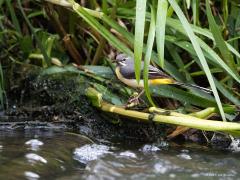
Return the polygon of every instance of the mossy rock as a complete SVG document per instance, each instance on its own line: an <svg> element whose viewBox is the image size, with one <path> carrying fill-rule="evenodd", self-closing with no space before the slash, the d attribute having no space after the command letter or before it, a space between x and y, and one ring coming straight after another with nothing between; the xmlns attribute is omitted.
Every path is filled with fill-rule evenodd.
<svg viewBox="0 0 240 180"><path fill-rule="evenodd" d="M117 141L121 140L128 141L137 141L144 142L153 140L160 137L164 137L165 129L166 126L149 123L140 123L108 113L104 113L92 106L90 102L85 95L86 88L90 87L101 88L105 90L109 90L108 95L111 93L113 100L115 97L115 102L118 102L116 93L112 93L106 85L106 83L87 76L82 72L76 69L69 71L69 68L52 67L48 69L44 69L38 68L35 70L28 65L29 68L24 67L24 74L19 75L22 71L23 65L18 65L14 67L15 73L15 81L14 88L9 88L8 95L10 105L6 111L6 115L16 117L14 121L20 121L24 118L24 122L27 118L30 121L41 121L54 123L59 122L67 124L67 127L75 130L92 138L99 140L107 139ZM10 85L14 85L12 81ZM22 118L18 118L20 114Z"/></svg>

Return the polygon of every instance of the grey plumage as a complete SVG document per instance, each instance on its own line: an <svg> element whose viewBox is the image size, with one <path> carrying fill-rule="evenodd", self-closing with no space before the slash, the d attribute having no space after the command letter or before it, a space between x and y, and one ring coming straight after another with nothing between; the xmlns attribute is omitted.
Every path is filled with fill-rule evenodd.
<svg viewBox="0 0 240 180"><path fill-rule="evenodd" d="M122 75L126 78L131 79L135 79L134 62L133 58L130 57L125 54L119 54L118 56L117 54L116 61L117 63L120 67L120 71ZM162 78L169 78L173 79L171 77L159 69L151 65L150 64L148 68L149 74L149 79ZM142 60L141 65L141 78L143 78L144 63Z"/></svg>
<svg viewBox="0 0 240 180"><path fill-rule="evenodd" d="M126 79L133 80L135 79L134 60L134 59L129 56L125 54L121 53L116 56L116 63L118 64L119 70L122 76ZM149 72L149 79L166 78L173 79L173 78L165 73L161 70L151 65L150 64L148 68ZM212 90L199 86L192 84L188 84L180 82L174 81L174 84L177 85L186 87L190 87L199 89L208 93L212 93ZM142 60L141 65L141 79L143 79L144 62Z"/></svg>

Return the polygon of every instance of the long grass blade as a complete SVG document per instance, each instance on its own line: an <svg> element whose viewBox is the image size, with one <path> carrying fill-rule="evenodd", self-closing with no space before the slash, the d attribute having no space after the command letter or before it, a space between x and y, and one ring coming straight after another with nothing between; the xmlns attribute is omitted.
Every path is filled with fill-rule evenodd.
<svg viewBox="0 0 240 180"><path fill-rule="evenodd" d="M16 15L15 10L14 12L14 7L12 5L11 0L7 0L5 1L10 12L12 21L14 25L14 26L19 34L22 35L22 30L21 32L20 24Z"/></svg>
<svg viewBox="0 0 240 180"><path fill-rule="evenodd" d="M196 56L196 54L192 45L192 44L186 41L177 41L176 38L170 36L166 36L166 40L172 43L173 43L181 48L182 48L188 52L193 56ZM233 95L229 94L227 90L216 80L215 81L216 86L223 95L224 96L232 102L238 105L237 100ZM214 62L214 65L216 65L216 64L212 56L213 54L214 58L216 58L220 59L219 61L221 62L220 57L207 45L202 44L204 45L202 47L205 49L204 54L209 60L212 60L209 62ZM220 69L215 72L224 72ZM196 59L196 61L198 64L200 63L198 59ZM174 53L175 52L171 53L174 54ZM210 72L213 73L213 71ZM199 42L201 42L200 40Z"/></svg>
<svg viewBox="0 0 240 180"><path fill-rule="evenodd" d="M134 48L134 58L135 64L134 62L135 68L135 72L136 78L139 83L140 80L141 66L143 47L143 42L144 36L145 22L146 6L147 0L139 0L137 1L136 2L136 14L135 27L135 31Z"/></svg>
<svg viewBox="0 0 240 180"><path fill-rule="evenodd" d="M202 35L214 41L215 43L215 40L211 32L207 29L199 27L200 26L191 25L191 27L195 34L196 33ZM186 34L182 25L179 21L180 20L178 20L171 18L167 18L167 26L169 26L180 32L184 34ZM225 41L226 44L228 49L236 56L239 58L240 58L240 54L232 45ZM147 19L148 21L148 18Z"/></svg>
<svg viewBox="0 0 240 180"><path fill-rule="evenodd" d="M240 83L240 79L239 75L234 72L219 56L214 50L207 45L204 41L197 37L198 43L200 44L201 48L205 50L212 58L210 60L216 64L217 64L230 75L238 82ZM168 19L167 24L176 30L184 34L186 34L186 32L184 32L184 29L182 25L177 21L172 19ZM198 28L195 26L191 26L194 32L205 36L211 39L213 39L213 38L210 32L203 29ZM228 48L234 53L237 55L239 54L240 55L231 45L227 43ZM174 43L176 42L171 41ZM191 44L190 46L192 46Z"/></svg>
<svg viewBox="0 0 240 180"><path fill-rule="evenodd" d="M221 53L221 56L222 54L224 60L229 66L232 69L236 72L235 64L232 56L226 45L226 44L223 38L219 29L219 27L216 23L214 19L213 15L210 8L209 0L206 0L206 10L209 23L210 29L214 38L217 47Z"/></svg>
<svg viewBox="0 0 240 180"><path fill-rule="evenodd" d="M180 21L176 19L172 18L170 18L172 12L172 8L170 5L169 10L169 12L167 16L168 17L166 22L167 26L169 26L173 28L175 30L179 31L184 34L186 34L182 25ZM198 26L192 25L190 25L194 33L200 34L214 41L214 39L212 33L207 29L202 28ZM124 18L130 19L134 19L135 15L135 13L131 11L133 10L123 9L119 8L118 11L118 16ZM239 58L240 57L240 53L236 50L235 50L233 46L225 41L229 50L236 56ZM150 21L150 14L148 13L146 13L146 20L149 21ZM175 0L176 4L179 0ZM240 23L240 20L239 21Z"/></svg>
<svg viewBox="0 0 240 180"><path fill-rule="evenodd" d="M158 55L160 63L160 65L163 69L164 65L164 56L165 38L165 32L166 20L168 8L168 1L166 0L159 0L158 2L157 9L156 26L156 40Z"/></svg>
<svg viewBox="0 0 240 180"><path fill-rule="evenodd" d="M214 78L215 83L220 92L222 93L224 97L225 97L233 103L238 106L240 106L240 102L239 97L235 97L231 92L232 91L230 91L226 88L225 88L223 84L216 79Z"/></svg>
<svg viewBox="0 0 240 180"><path fill-rule="evenodd" d="M134 35L131 33L127 31L114 21L105 15L101 15L101 19L105 22L111 27L113 28L118 32L124 36L122 37L125 37L127 41L130 45L131 46L133 46L134 39ZM167 61L166 60L164 70L167 72L176 79L181 81L185 80L184 79L181 73L172 65ZM157 52L156 54L154 50L152 53L152 59L155 63L159 64L159 59L157 55ZM146 52L146 45L144 45L143 48L143 52ZM119 44L112 44L114 47L118 45Z"/></svg>
<svg viewBox="0 0 240 180"><path fill-rule="evenodd" d="M213 99L207 99L203 97L199 96L195 94L190 93L176 87L175 87L168 85L163 85L160 87L150 87L152 94L157 95L163 97L172 98L176 100L178 100L185 104L194 105L205 108L210 107L216 107L217 109L217 104L215 100ZM224 109L227 110L226 107L233 107L229 105L224 105Z"/></svg>
<svg viewBox="0 0 240 180"><path fill-rule="evenodd" d="M190 9L191 4L191 0L185 0L187 8L188 9Z"/></svg>
<svg viewBox="0 0 240 180"><path fill-rule="evenodd" d="M174 11L172 7L171 6L168 8L167 17L171 17ZM178 3L179 3L180 0L175 0L177 4Z"/></svg>
<svg viewBox="0 0 240 180"><path fill-rule="evenodd" d="M219 95L212 76L210 70L203 53L198 42L197 43L197 39L190 25L187 20L182 11L178 5L174 0L168 0L177 15L182 23L185 30L190 39L197 54L204 70L208 79L210 85L212 89L215 99L217 103L220 114L223 120L226 121L226 119L222 105Z"/></svg>
<svg viewBox="0 0 240 180"><path fill-rule="evenodd" d="M152 51L155 35L156 26L155 13L154 9L151 5L151 19L150 26L149 30L147 43L145 56L144 61L144 87L146 95L150 103L154 106L156 106L155 105L151 97L149 88L148 81L149 68L148 68L150 63Z"/></svg>
<svg viewBox="0 0 240 180"><path fill-rule="evenodd" d="M83 11L78 9L77 5L76 4L74 5L76 13L78 14L84 19L97 31L105 38L109 41L110 44L120 51L132 56L133 56L133 53L120 41L107 30L106 30L104 26L100 25L98 21L94 20L94 23L93 23L87 19L92 19L94 17L98 18L102 20L107 24L125 37L130 46L133 46L134 39L134 35L133 34L129 32L107 16L100 12L95 11L82 7L81 7L88 15L89 18L83 17L82 13L79 14L80 11ZM165 71L167 72L173 77L177 80L182 80L183 82L184 78L180 72L171 64L167 61L165 63ZM156 54L153 50L152 55L152 59L153 59L155 63L159 64L157 53ZM135 17L135 13L129 12L127 9L127 12L131 14L131 18L134 19ZM144 45L143 50L144 53L146 49ZM94 24L96 23L99 25L95 26ZM89 17L89 16L91 16L93 17Z"/></svg>
<svg viewBox="0 0 240 180"><path fill-rule="evenodd" d="M134 40L134 36L129 32L125 29L120 26L114 21L102 13L85 8L83 8L84 10L90 14L90 15L101 19L109 25L116 30L126 38L131 45ZM203 49L207 48L206 52L210 52L209 53L213 58L210 60L213 61L225 70L230 75L237 81L240 83L240 77L231 70L218 55L218 54L213 51L206 43L199 38L198 39L200 44ZM186 34L182 25L179 20L176 20L172 18L167 18L167 25L184 34ZM201 28L197 26L191 25L191 27L195 33L201 34L202 35L210 39L214 40L212 34L209 30ZM134 19L135 17L135 13L130 10L124 8L124 12L120 7L118 10L118 16L126 18ZM180 73L172 66L167 62L165 62L166 64L165 70L169 73L176 78L180 78ZM240 55L231 45L227 43L227 46L231 52L232 52L238 57L240 57ZM146 13L147 20L151 20L150 19L149 13ZM158 59L157 56L154 56L154 60L157 64ZM124 16L125 13L129 14L127 15L129 16ZM117 44L111 44L114 46ZM124 52L128 54L128 53L124 51L121 52Z"/></svg>
<svg viewBox="0 0 240 180"><path fill-rule="evenodd" d="M228 9L228 0L222 0L222 6L223 12L224 22L226 25L228 18L228 12L229 14Z"/></svg>
<svg viewBox="0 0 240 180"><path fill-rule="evenodd" d="M198 25L199 23L199 8L200 10L199 4L200 4L199 0L193 0L192 2L193 16L193 21L194 25Z"/></svg>
<svg viewBox="0 0 240 180"><path fill-rule="evenodd" d="M50 66L51 64L51 60L47 54L47 53L39 38L38 37L34 28L27 17L25 13L21 4L20 0L16 1L18 2L18 5L23 16L26 22L34 36L40 49L42 54L43 54L45 62L46 62L47 66Z"/></svg>
<svg viewBox="0 0 240 180"><path fill-rule="evenodd" d="M181 57L177 51L177 48L172 45L174 44L170 43L166 43L166 46L169 52L170 50L171 54L170 54L177 66L178 66L179 70L180 71L184 73L186 77L186 80L191 83L193 83L193 81L190 74L186 68L185 67L183 61Z"/></svg>
<svg viewBox="0 0 240 180"><path fill-rule="evenodd" d="M102 25L93 17L87 12L78 4L73 1L72 0L72 5L75 12L80 16L90 25L106 39L108 40L110 44L111 44L115 47L121 52L123 52L129 55L129 56L133 56L133 54L131 50L123 43L119 40L113 35Z"/></svg>
<svg viewBox="0 0 240 180"><path fill-rule="evenodd" d="M232 69L220 58L218 54L209 47L204 41L199 38L197 38L202 48L202 49L206 49L207 46L208 48L208 50L206 50L206 53L209 53L213 57L211 60L211 61L215 61L215 64L217 64L226 72L233 77L236 81L240 83L240 78L238 74L234 73ZM167 18L167 26L169 26L175 30L182 33L182 34L187 35L180 21L172 18ZM208 29L204 29L197 26L191 25L192 30L196 33L204 36L214 41L213 35L212 34ZM133 19L135 14L130 11L125 9L124 11L119 10L118 13L120 13L120 17L128 18ZM240 53L236 50L233 47L233 46L226 42L228 49L235 55L239 58L240 58ZM164 67L166 68L164 69L172 75L176 74L175 73L175 72L169 70L169 63L166 61L168 67ZM147 12L146 16L146 20L150 21L150 16ZM126 35L126 34L130 34L129 32L125 32L124 36L127 37L127 39L129 39L129 35L128 38ZM154 60L157 64L158 59L159 58L154 58ZM130 16L125 16L122 14L126 13ZM172 10L172 7L168 8L170 9L171 8ZM179 73L177 73L178 75L179 77ZM174 76L175 78L177 77L175 76ZM211 52L208 51L210 50Z"/></svg>

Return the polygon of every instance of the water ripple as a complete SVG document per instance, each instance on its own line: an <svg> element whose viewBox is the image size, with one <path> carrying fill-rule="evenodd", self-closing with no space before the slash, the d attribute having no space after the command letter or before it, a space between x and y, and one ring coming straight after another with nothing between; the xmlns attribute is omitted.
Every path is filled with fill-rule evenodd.
<svg viewBox="0 0 240 180"><path fill-rule="evenodd" d="M92 161L97 159L105 154L107 154L112 153L108 150L111 149L107 146L103 145L91 144L92 145L88 144L78 148L76 148L74 152L74 159L77 160L82 163L86 164L87 162Z"/></svg>
<svg viewBox="0 0 240 180"><path fill-rule="evenodd" d="M133 158L137 158L136 154L130 151L125 151L123 152L122 153L121 151L120 156Z"/></svg>
<svg viewBox="0 0 240 180"><path fill-rule="evenodd" d="M30 146L30 149L34 151L38 151L41 145L42 146L44 143L43 142L38 140L39 139L30 139L32 140L27 140L29 141L25 142L25 144Z"/></svg>
<svg viewBox="0 0 240 180"><path fill-rule="evenodd" d="M36 180L40 178L40 176L36 173L29 171L25 171L24 173L25 177L29 180Z"/></svg>
<svg viewBox="0 0 240 180"><path fill-rule="evenodd" d="M25 156L29 162L34 164L35 163L40 162L46 164L47 162L47 160L40 156L36 154L32 153L29 153L25 155Z"/></svg>
<svg viewBox="0 0 240 180"><path fill-rule="evenodd" d="M154 145L151 145L147 144L145 145L140 149L138 150L143 152L145 153L152 152L154 152L162 150L158 147Z"/></svg>

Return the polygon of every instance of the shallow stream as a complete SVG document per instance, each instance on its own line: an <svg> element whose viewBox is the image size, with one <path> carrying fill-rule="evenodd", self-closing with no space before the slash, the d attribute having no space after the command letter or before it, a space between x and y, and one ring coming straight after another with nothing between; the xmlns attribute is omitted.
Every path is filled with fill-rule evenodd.
<svg viewBox="0 0 240 180"><path fill-rule="evenodd" d="M74 133L64 132L60 130L52 130L26 129L21 131L4 130L0 132L0 179L94 179L186 179L240 179L240 160L239 153L234 152L214 150L210 148L203 146L191 144L177 145L172 144L170 145L165 142L154 144L127 144L105 145L91 142L88 138Z"/></svg>

